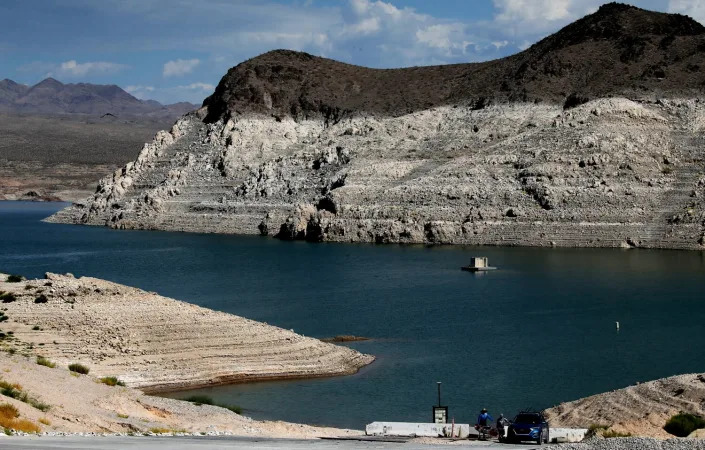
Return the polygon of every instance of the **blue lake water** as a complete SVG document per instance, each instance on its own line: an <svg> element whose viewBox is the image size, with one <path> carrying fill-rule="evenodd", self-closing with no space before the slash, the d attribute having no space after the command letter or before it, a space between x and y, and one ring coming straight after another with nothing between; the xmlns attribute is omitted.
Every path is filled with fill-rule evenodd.
<svg viewBox="0 0 705 450"><path fill-rule="evenodd" d="M429 421L436 394L436 381L443 381L443 401L456 421L471 422L482 406L494 413L512 414L524 407L539 408L647 380L682 373L705 372L705 252L599 249L572 249L324 244L285 242L261 237L111 230L106 228L48 224L39 221L62 206L58 204L0 202L0 270L38 277L48 271L103 278L290 329L316 338L350 334L372 337L371 341L353 343L349 346L378 357L377 361L354 376L300 381L269 382L198 389L222 402L239 404L252 417L359 428L372 420ZM473 275L459 270L473 255L487 256L501 270ZM195 392L170 394L180 398Z"/></svg>

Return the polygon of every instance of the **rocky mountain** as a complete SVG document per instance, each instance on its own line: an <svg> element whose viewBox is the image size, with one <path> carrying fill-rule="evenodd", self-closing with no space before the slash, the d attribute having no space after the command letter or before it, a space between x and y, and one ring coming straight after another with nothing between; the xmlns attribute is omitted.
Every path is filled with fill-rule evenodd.
<svg viewBox="0 0 705 450"><path fill-rule="evenodd" d="M94 196L54 216L51 220L126 228L139 228L226 233L255 233L316 241L412 242L523 245L654 247L705 249L705 110L702 100L705 83L705 28L686 16L658 13L612 2L516 55L484 63L382 70L359 67L292 51L272 51L231 68L201 109L180 119L169 132L160 132L135 160L102 180Z"/></svg>
<svg viewBox="0 0 705 450"><path fill-rule="evenodd" d="M0 80L0 105L12 103L16 99L23 95L29 88L25 85L20 84L8 79Z"/></svg>
<svg viewBox="0 0 705 450"><path fill-rule="evenodd" d="M168 105L164 105L152 100L139 100L116 85L98 85L86 83L64 84L52 78L48 78L33 86L29 87L7 79L0 81L0 112L12 113L52 115L74 114L95 115L111 114L115 116L146 116L158 118L163 117L178 117L197 108L196 105L184 102Z"/></svg>

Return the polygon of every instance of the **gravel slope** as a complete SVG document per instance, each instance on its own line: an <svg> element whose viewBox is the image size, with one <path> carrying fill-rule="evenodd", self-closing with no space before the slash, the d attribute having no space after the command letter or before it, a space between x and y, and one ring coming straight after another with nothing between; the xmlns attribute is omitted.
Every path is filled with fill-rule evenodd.
<svg viewBox="0 0 705 450"><path fill-rule="evenodd" d="M546 411L552 426L581 427L588 427L593 424L609 426L612 430L622 433L629 433L636 436L647 436L664 439L672 436L664 431L663 427L668 419L679 412L684 411L705 417L705 373L680 375L639 384L625 388L588 397L575 401L563 403Z"/></svg>
<svg viewBox="0 0 705 450"><path fill-rule="evenodd" d="M613 438L611 439L594 439L580 443L570 444L563 444L550 447L557 450L705 450L705 440L691 439L672 439L666 440L643 438Z"/></svg>

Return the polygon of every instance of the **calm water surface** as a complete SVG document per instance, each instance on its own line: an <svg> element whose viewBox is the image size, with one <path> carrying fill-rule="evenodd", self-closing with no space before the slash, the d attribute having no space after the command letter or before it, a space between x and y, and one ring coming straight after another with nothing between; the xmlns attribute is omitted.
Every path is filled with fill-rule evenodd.
<svg viewBox="0 0 705 450"><path fill-rule="evenodd" d="M128 231L43 223L39 221L62 206L55 204L0 202L0 269L36 278L48 271L98 277L154 291L167 296L273 324L315 337L351 334L372 337L371 341L354 343L350 346L378 357L377 361L354 376L302 381L272 382L198 389L220 401L239 404L253 417L359 428L372 420L428 421L436 395L435 381L442 381L444 401L457 421L471 421L482 406L494 413L511 414L523 407L539 408L647 380L682 373L705 371L705 252L590 249L479 248L291 243L256 237ZM485 255L502 270L476 276L459 270L471 255ZM614 321L621 321L621 330L617 333ZM181 398L195 392L172 394Z"/></svg>

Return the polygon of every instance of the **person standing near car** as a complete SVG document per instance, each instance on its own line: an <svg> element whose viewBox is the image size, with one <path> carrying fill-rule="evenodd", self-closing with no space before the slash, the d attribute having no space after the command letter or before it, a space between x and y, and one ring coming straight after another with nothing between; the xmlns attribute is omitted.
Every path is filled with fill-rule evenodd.
<svg viewBox="0 0 705 450"><path fill-rule="evenodd" d="M477 419L477 426L486 427L488 426L488 423L494 420L490 414L488 412L486 408L483 408L480 413Z"/></svg>
<svg viewBox="0 0 705 450"><path fill-rule="evenodd" d="M504 414L500 414L496 422L496 426L498 434L498 438L501 443L504 440L505 436L505 428L509 423L508 419L507 419L502 415Z"/></svg>

